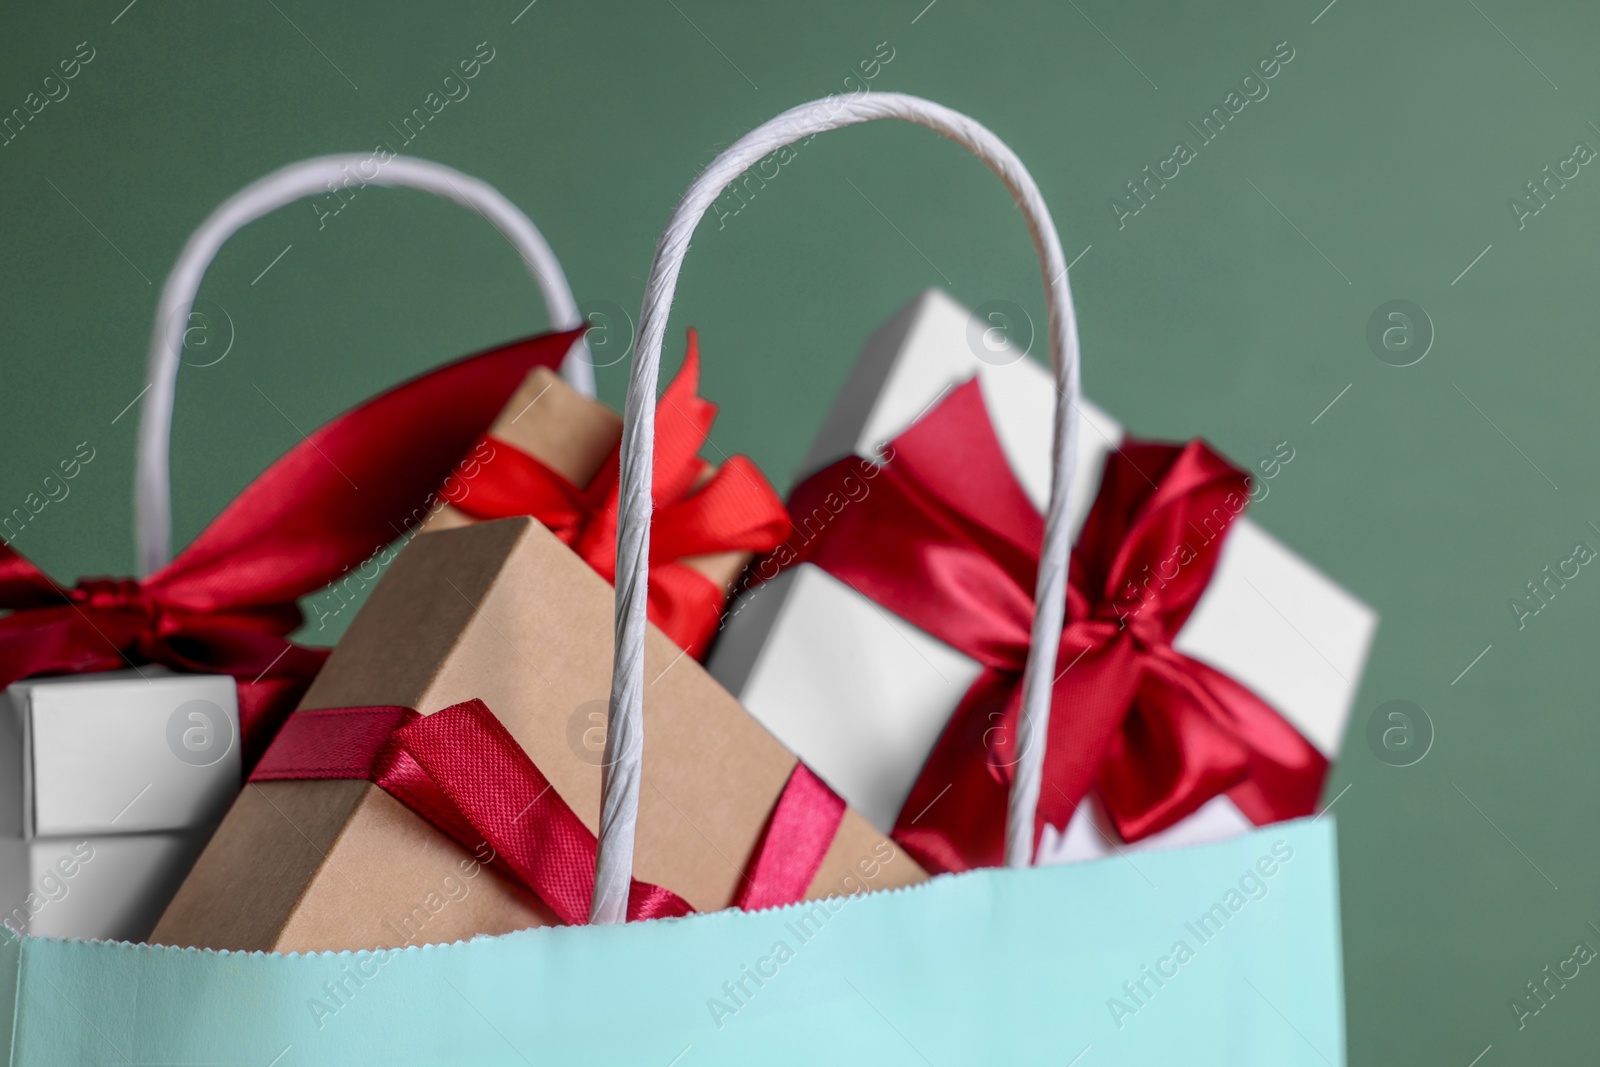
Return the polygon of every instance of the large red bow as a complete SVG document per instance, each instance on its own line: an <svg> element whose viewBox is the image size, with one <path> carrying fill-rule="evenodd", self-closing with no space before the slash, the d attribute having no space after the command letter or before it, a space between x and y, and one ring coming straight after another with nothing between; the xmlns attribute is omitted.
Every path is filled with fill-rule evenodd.
<svg viewBox="0 0 1600 1067"><path fill-rule="evenodd" d="M424 716L409 708L385 706L307 710L291 715L251 777L253 781L357 778L373 782L468 849L477 851L484 842L494 851L493 865L542 901L563 924L587 923L598 841L483 702L470 700ZM846 805L802 764L797 764L775 807L745 875L745 884L735 905L749 911L803 900L840 825ZM694 909L670 890L634 879L631 884L627 914L629 921L686 915Z"/></svg>
<svg viewBox="0 0 1600 1067"><path fill-rule="evenodd" d="M757 553L772 550L788 536L790 525L783 504L756 466L742 454L728 458L707 478L710 465L699 456L716 414L716 406L699 396L697 336L691 329L685 362L658 402L652 492L655 508L652 516L648 616L677 645L700 659L718 627L727 591L682 560L728 552ZM484 463L471 491L454 504L460 511L480 520L532 514L607 580L614 582L620 449L614 448L588 486L578 488L534 457L496 438L491 459Z"/></svg>
<svg viewBox="0 0 1600 1067"><path fill-rule="evenodd" d="M1064 828L1087 791L1097 786L1119 833L1130 842L1167 828L1224 793L1257 825L1311 813L1328 766L1324 757L1271 707L1233 679L1173 649L1172 642L1211 579L1226 532L1249 498L1247 478L1199 441L1180 446L1129 440L1108 458L1100 490L1074 551L1034 838L1048 825ZM974 379L892 442L892 460L876 474L871 495L841 510L828 533L799 549L796 559L819 565L898 615L977 661L984 670L962 699L913 787L893 836L926 867L940 872L1001 863L1007 796L1017 758L1015 739L1043 520L1024 494L1004 457ZM848 476L859 477L865 461L851 457L817 474L797 488L790 502L794 514L807 514Z"/></svg>
<svg viewBox="0 0 1600 1067"><path fill-rule="evenodd" d="M355 568L428 515L432 496L534 367L558 363L577 331L541 336L467 358L407 382L340 416L309 435L257 478L171 563L146 580L87 578L71 588L59 586L9 546L0 546L0 609L12 612L0 619L0 687L33 675L95 672L153 662L184 671L233 674L238 683L245 768L249 768L320 668L329 650L302 646L285 639L303 620L296 602Z"/></svg>

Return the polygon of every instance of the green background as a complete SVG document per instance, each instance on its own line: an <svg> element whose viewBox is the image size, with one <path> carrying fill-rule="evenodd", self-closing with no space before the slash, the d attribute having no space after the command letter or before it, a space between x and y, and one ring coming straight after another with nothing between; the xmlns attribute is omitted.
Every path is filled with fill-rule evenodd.
<svg viewBox="0 0 1600 1067"><path fill-rule="evenodd" d="M20 504L84 440L96 458L14 543L58 577L132 571L130 479L139 395L158 286L190 231L226 195L284 162L327 151L369 151L483 41L495 59L406 149L494 183L543 227L582 300L636 309L654 241L677 195L721 146L786 106L834 91L884 41L894 53L871 87L926 95L978 117L1008 141L1031 168L1060 226L1080 310L1086 391L1138 434L1206 438L1245 464L1287 439L1297 452L1255 513L1260 522L1380 612L1382 622L1327 798L1339 820L1351 1062L1544 1063L1590 1061L1600 1029L1600 977L1587 968L1520 1031L1510 1001L1600 924L1596 692L1600 578L1586 568L1521 630L1507 601L1600 524L1592 341L1600 316L1591 278L1600 178L1585 167L1520 229L1508 201L1581 140L1600 148L1599 8L1473 0L1117 4L815 3L751 5L685 0L633 4L320 4L282 0L232 6L112 1L6 7L0 39L0 111L16 107L84 40L96 57L0 156L1 512ZM705 392L724 406L713 437L721 451L749 453L783 489L866 336L922 288L939 284L969 306L1010 299L1043 322L1041 288L1021 220L993 176L949 142L911 126L875 123L812 141L736 216L702 225L684 274L670 340L675 359L685 324L702 329ZM512 250L478 217L420 194L368 188L332 219L301 203L252 226L223 249L201 293L216 333L196 334L196 365L232 340L225 360L182 372L175 436L176 541L190 539L246 481L311 427L373 391L449 358L543 328L543 311ZM1110 198L1157 161L1283 40L1296 55L1221 136L1120 230ZM1369 315L1395 298L1420 304L1437 334L1425 360L1401 369L1379 360L1365 340ZM1424 760L1403 769L1380 762L1366 738L1366 720L1391 698L1423 706L1436 734ZM620 404L622 365L600 371L603 396Z"/></svg>

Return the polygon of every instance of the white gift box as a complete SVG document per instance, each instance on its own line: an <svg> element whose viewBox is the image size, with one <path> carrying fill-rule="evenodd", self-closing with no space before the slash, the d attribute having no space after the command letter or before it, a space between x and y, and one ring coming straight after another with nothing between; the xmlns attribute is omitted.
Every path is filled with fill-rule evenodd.
<svg viewBox="0 0 1600 1067"><path fill-rule="evenodd" d="M229 676L176 674L151 665L134 670L22 680L0 693L0 923L17 933L137 940L149 931L241 785L241 764L236 686Z"/></svg>
<svg viewBox="0 0 1600 1067"><path fill-rule="evenodd" d="M143 939L153 928L209 838L210 829L190 833L153 833L0 840L0 926L0 939L13 934L129 941Z"/></svg>
<svg viewBox="0 0 1600 1067"><path fill-rule="evenodd" d="M889 831L939 735L980 668L973 660L877 605L814 565L802 564L747 592L734 604L708 662L709 669L766 727L880 830ZM1376 614L1243 516L1234 522L1207 590L1173 644L1177 650L1222 671L1254 690L1331 761L1336 755L1377 621ZM956 386L976 376L1001 446L1023 490L1042 513L1048 494L1055 385L1048 371L999 339L946 294L929 289L872 336L811 450L804 469L813 472L851 454L870 458ZM1120 425L1095 407L1082 403L1073 528L1080 527L1094 499L1105 458L1124 435ZM1046 829L1039 863L1095 858L1122 846L1108 820L1091 803L1081 805L1068 827ZM1168 847L1228 838L1252 825L1226 796L1215 798L1184 821L1132 847Z"/></svg>

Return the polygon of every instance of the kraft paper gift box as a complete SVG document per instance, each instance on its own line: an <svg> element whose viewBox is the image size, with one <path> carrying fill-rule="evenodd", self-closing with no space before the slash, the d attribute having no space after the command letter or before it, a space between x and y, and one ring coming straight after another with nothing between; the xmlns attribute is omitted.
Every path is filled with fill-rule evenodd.
<svg viewBox="0 0 1600 1067"><path fill-rule="evenodd" d="M877 828L892 829L919 772L961 697L980 672L974 661L880 607L815 566L803 563L748 591L733 604L707 667L766 727ZM1331 761L1336 755L1377 620L1374 612L1243 516L1233 523L1213 579L1173 645L1253 689ZM1045 367L1004 346L948 294L929 289L871 337L806 460L802 477L852 453L867 459L934 405L948 390L976 376L1004 455L1029 499L1042 512L1049 490L1049 463L1055 384ZM1097 858L1122 845L1091 794L1066 827L1047 828L1039 849L1039 863ZM1124 435L1120 425L1096 407L1082 403L1073 526L1080 527L1093 501L1106 455ZM1183 821L1137 842L1136 848L1159 848L1221 840L1253 826L1226 796L1217 796Z"/></svg>
<svg viewBox="0 0 1600 1067"><path fill-rule="evenodd" d="M12 933L137 941L148 934L239 786L241 762L235 680L225 675L176 675L153 665L134 670L23 680L0 692L0 920Z"/></svg>
<svg viewBox="0 0 1600 1067"><path fill-rule="evenodd" d="M588 487L618 446L622 435L622 417L597 399L583 396L551 369L542 367L532 371L490 428L488 436L532 456L576 487ZM727 552L687 558L682 561L728 592L752 557L750 552ZM474 522L473 516L447 503L424 525L426 530L454 528ZM463 479L461 503L469 503L472 492L472 479ZM492 454L481 460L481 470L491 469L494 461ZM708 468L699 480L702 485L714 472ZM475 454L469 461L481 458Z"/></svg>
<svg viewBox="0 0 1600 1067"><path fill-rule="evenodd" d="M481 697L591 832L598 827L601 749L612 658L613 593L610 585L534 519L512 518L426 533L409 542L377 585L302 702L301 708L401 705L426 713ZM365 780L250 782L228 813L151 937L165 945L280 951L372 949L452 941L550 923L553 918L537 899L496 874L479 872L468 850ZM749 857L797 761L693 661L652 626L646 645L646 753L634 871L638 879L673 890L698 911L721 909L734 901ZM848 810L808 894L823 897L847 884L884 889L923 880L923 871L857 814ZM869 862L876 848L889 861Z"/></svg>

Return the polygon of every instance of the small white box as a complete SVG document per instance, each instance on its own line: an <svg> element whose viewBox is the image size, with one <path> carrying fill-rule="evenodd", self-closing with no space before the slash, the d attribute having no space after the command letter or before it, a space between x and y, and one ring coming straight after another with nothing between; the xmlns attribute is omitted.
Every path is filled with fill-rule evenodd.
<svg viewBox="0 0 1600 1067"><path fill-rule="evenodd" d="M709 670L772 732L880 830L889 831L951 713L980 671L976 662L880 607L814 565L801 564L747 593L734 606L708 662ZM1243 516L1233 524L1212 581L1173 647L1234 677L1266 700L1330 760L1336 755L1377 621L1376 614ZM1048 496L1055 385L1048 371L1019 352L1005 353L969 341L984 328L946 294L930 289L872 336L812 449L804 468L809 474L851 454L871 458L953 387L977 376L1000 443L1021 487L1042 513ZM1073 528L1080 527L1096 494L1105 457L1124 435L1116 421L1086 402L1082 403ZM1115 832L1091 803L1080 806L1069 827L1047 829L1039 863L1098 857L1117 847ZM1251 825L1226 796L1217 798L1180 823L1137 844L1142 848L1198 843L1232 836Z"/></svg>
<svg viewBox="0 0 1600 1067"><path fill-rule="evenodd" d="M0 927L0 939L12 934L133 941L147 937L191 868L211 831L209 827L200 832L135 834L0 840Z"/></svg>
<svg viewBox="0 0 1600 1067"><path fill-rule="evenodd" d="M236 687L231 676L175 674L153 666L136 670L31 679L15 683L0 695L6 706L0 736L0 836L21 837L130 833L187 829L217 818L240 787L241 770Z"/></svg>
<svg viewBox="0 0 1600 1067"><path fill-rule="evenodd" d="M0 692L0 922L15 932L134 940L145 936L242 784L236 684L230 676L174 673L147 665L133 670L23 680Z"/></svg>

